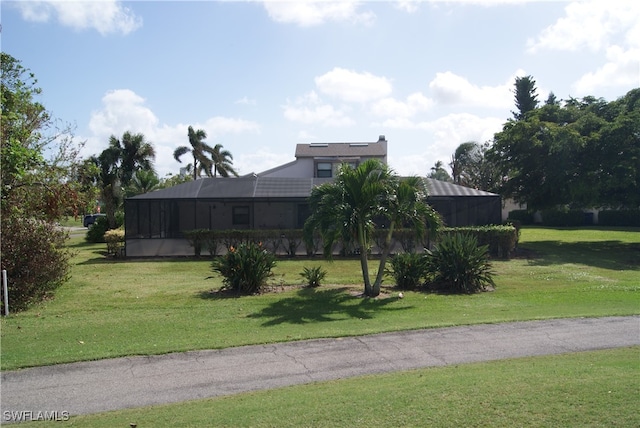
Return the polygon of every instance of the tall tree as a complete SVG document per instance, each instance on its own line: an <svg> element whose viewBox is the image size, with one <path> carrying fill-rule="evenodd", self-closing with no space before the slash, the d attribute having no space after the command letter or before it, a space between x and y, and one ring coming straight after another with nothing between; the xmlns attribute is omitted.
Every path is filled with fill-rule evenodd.
<svg viewBox="0 0 640 428"><path fill-rule="evenodd" d="M190 125L188 128L188 137L190 146L181 146L174 150L174 159L181 163L180 158L187 153L191 153L193 157L192 172L193 170L193 180L197 179L203 171L208 176L213 176L213 160L214 148L203 141L208 137L205 131L201 129L195 131Z"/></svg>
<svg viewBox="0 0 640 428"><path fill-rule="evenodd" d="M121 139L117 139L114 135L111 136L109 142L110 147L113 147L118 155L120 178L123 186L127 186L137 171L144 170L153 170L153 163L156 155L154 147L146 140L144 135L140 133L134 134L127 130L123 135Z"/></svg>
<svg viewBox="0 0 640 428"><path fill-rule="evenodd" d="M516 120L520 120L524 119L527 113L536 109L538 105L536 83L531 76L525 76L515 78L514 90L515 96L515 104L518 112L511 112Z"/></svg>
<svg viewBox="0 0 640 428"><path fill-rule="evenodd" d="M238 175L237 171L233 167L233 158L232 154L228 151L223 149L223 146L220 144L215 144L212 155L213 165L214 169L213 174L214 178L219 173L223 177L229 177L230 174L237 177Z"/></svg>
<svg viewBox="0 0 640 428"><path fill-rule="evenodd" d="M459 145L452 156L450 166L452 173L453 182L460 185L469 186L470 176L470 171L472 167L477 161L478 143L472 141L466 142Z"/></svg>
<svg viewBox="0 0 640 428"><path fill-rule="evenodd" d="M442 161L438 160L431 169L431 172L426 177L447 182L451 182L452 178L451 177L446 170Z"/></svg>
<svg viewBox="0 0 640 428"><path fill-rule="evenodd" d="M153 170L140 170L135 173L125 191L127 196L133 196L150 192L160 188L160 180Z"/></svg>
<svg viewBox="0 0 640 428"><path fill-rule="evenodd" d="M426 203L426 192L423 181L416 177L402 180L390 170L388 166L377 160L370 159L353 168L347 164L342 165L334 182L326 183L313 189L309 201L312 214L305 224L305 232L308 238L316 231L320 232L323 242L325 256L330 257L335 243L339 241L355 241L359 247L361 268L364 282L364 295L371 297L379 295L385 265L390 249L390 240L396 226L412 225L418 234L424 233L427 223L434 226L438 224L439 217ZM375 281L371 283L368 266L368 254L372 244L372 234L377 222L384 221L389 222L385 248L384 247Z"/></svg>

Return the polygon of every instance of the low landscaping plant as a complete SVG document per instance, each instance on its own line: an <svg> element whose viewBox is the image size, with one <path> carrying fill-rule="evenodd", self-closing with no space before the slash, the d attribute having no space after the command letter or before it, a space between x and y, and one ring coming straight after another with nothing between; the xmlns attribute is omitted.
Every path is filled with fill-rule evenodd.
<svg viewBox="0 0 640 428"><path fill-rule="evenodd" d="M223 288L230 289L242 294L254 294L259 292L266 283L268 278L272 276L272 270L276 264L276 256L272 253L266 250L261 243L248 242L240 244L236 247L231 246L225 255L217 258L212 262L212 269L223 277Z"/></svg>
<svg viewBox="0 0 640 428"><path fill-rule="evenodd" d="M433 285L439 290L456 293L473 293L485 290L489 287L495 287L487 246L479 246L476 237L468 234L456 233L444 235L436 245L433 251L426 250L427 271L431 276Z"/></svg>
<svg viewBox="0 0 640 428"><path fill-rule="evenodd" d="M321 281L323 281L327 274L327 271L320 266L316 266L311 268L304 267L302 272L300 274L307 282L308 287L317 287L321 285Z"/></svg>
<svg viewBox="0 0 640 428"><path fill-rule="evenodd" d="M386 268L386 274L393 278L397 287L404 290L413 289L419 286L423 283L427 268L425 255L416 253L399 253L388 260L390 268Z"/></svg>

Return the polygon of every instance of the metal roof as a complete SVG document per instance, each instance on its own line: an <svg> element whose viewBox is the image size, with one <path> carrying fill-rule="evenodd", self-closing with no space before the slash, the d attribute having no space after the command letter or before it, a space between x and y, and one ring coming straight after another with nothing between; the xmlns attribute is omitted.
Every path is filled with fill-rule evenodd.
<svg viewBox="0 0 640 428"><path fill-rule="evenodd" d="M169 188L135 196L129 199L141 200L176 199L194 199L198 198L213 199L241 199L264 198L307 198L314 187L331 180L326 178L293 178L246 176L238 178L205 178L185 183ZM429 178L424 178L430 197L496 196L495 194Z"/></svg>

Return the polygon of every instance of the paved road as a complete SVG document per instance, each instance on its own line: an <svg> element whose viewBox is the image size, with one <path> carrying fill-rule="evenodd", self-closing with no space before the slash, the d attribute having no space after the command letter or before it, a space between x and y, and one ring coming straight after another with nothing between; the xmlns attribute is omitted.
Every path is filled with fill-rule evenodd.
<svg viewBox="0 0 640 428"><path fill-rule="evenodd" d="M197 399L305 383L425 367L467 363L528 356L544 355L640 345L640 316L624 317L565 319L432 329L336 339L326 339L152 356L122 358L51 366L4 372L1 377L2 420L8 411L65 412L74 415Z"/></svg>

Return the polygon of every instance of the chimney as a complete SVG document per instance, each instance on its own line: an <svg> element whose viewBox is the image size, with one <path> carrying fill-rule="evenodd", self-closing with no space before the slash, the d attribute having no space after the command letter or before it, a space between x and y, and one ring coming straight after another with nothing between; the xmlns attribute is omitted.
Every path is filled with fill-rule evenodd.
<svg viewBox="0 0 640 428"><path fill-rule="evenodd" d="M386 141L385 135L380 135L378 141L379 142Z"/></svg>

